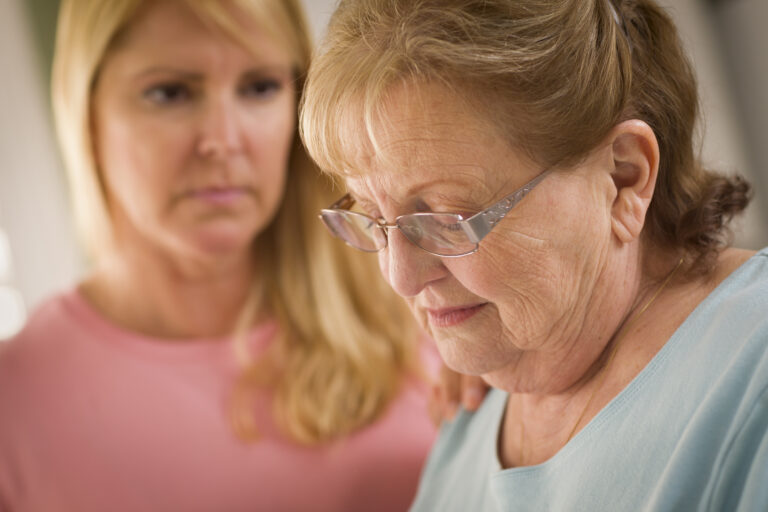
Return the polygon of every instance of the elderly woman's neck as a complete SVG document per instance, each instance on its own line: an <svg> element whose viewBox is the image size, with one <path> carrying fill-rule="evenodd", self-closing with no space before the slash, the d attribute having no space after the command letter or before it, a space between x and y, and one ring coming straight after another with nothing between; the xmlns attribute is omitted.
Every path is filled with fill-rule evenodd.
<svg viewBox="0 0 768 512"><path fill-rule="evenodd" d="M92 274L81 286L81 291L93 306L110 320L127 329L155 337L184 339L221 337L232 334L238 317L252 288L255 266L250 253L214 261L181 260L154 253L127 250L112 253L101 259Z"/></svg>
<svg viewBox="0 0 768 512"><path fill-rule="evenodd" d="M603 252L598 265L584 272L579 286L566 299L571 305L569 311L560 318L551 320L553 327L546 334L546 339L531 343L529 348L520 351L519 356L512 364L484 377L494 386L515 393L519 392L534 395L569 395L589 381L600 370L622 326L648 299L665 275L660 255L654 255L653 262L636 246L617 249L612 248ZM665 270L668 274L676 262L671 258L666 258L670 262ZM653 276L646 273L646 268L654 270Z"/></svg>
<svg viewBox="0 0 768 512"><path fill-rule="evenodd" d="M702 300L726 277L751 256L752 252L729 249L721 254L712 273L694 278L686 276L678 255L646 250L646 257L612 258L613 264L607 267L602 279L618 284L615 295L599 293L592 313L584 321L585 328L567 357L554 362L558 365L539 369L556 377L538 389L521 390L512 388L499 443L501 461L507 467L544 462L555 454L638 375L665 345L675 331ZM624 267L627 273L623 282L617 279ZM600 335L601 325L609 327L604 335Z"/></svg>

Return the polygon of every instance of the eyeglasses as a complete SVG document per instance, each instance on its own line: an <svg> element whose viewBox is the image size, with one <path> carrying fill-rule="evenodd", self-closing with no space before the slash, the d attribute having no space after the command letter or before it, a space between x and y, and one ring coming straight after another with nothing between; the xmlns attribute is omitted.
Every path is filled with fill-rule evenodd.
<svg viewBox="0 0 768 512"><path fill-rule="evenodd" d="M383 218L375 219L367 215L349 210L356 201L348 194L326 209L321 210L320 218L331 233L352 247L367 252L378 252L388 246L388 229L399 229L406 238L415 245L432 254L443 257L461 257L478 251L480 241L503 219L508 212L548 175L549 171L545 171L519 189L488 208L467 218L457 213L416 213L401 215L390 225Z"/></svg>

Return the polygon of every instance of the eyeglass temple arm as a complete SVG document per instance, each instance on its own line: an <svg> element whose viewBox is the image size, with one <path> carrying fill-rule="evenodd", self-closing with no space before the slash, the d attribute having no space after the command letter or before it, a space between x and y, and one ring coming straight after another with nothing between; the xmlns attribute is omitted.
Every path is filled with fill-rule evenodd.
<svg viewBox="0 0 768 512"><path fill-rule="evenodd" d="M479 243L512 208L518 203L547 175L549 171L544 171L536 177L519 189L487 209L474 215L460 223L462 228L472 243Z"/></svg>
<svg viewBox="0 0 768 512"><path fill-rule="evenodd" d="M348 193L341 198L333 204L326 209L333 210L345 210L349 209L354 205L355 199Z"/></svg>

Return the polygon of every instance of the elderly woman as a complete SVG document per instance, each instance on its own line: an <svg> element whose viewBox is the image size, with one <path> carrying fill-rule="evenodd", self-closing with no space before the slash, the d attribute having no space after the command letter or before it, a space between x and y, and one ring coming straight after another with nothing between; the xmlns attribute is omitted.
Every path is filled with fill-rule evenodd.
<svg viewBox="0 0 768 512"><path fill-rule="evenodd" d="M653 0L522 0L342 0L319 56L310 69L301 120L305 143L322 168L345 178L350 193L321 214L330 231L355 248L377 253L382 273L437 342L444 360L457 371L480 375L495 388L476 415L462 415L444 427L427 464L413 510L586 510L768 510L768 249L757 253L727 248L729 220L747 206L750 187L740 178L719 176L701 167L692 141L697 109L696 82L671 20Z"/></svg>
<svg viewBox="0 0 768 512"><path fill-rule="evenodd" d="M297 133L297 104L310 56L310 40L298 0L110 0L63 0L60 11L53 78L53 105L79 226L93 264L78 286L45 300L16 338L0 347L0 512L78 512L395 511L407 508L436 431L427 414L431 350L421 350L408 330L410 315L378 275L374 261L346 250L327 236L315 213L338 194L308 159Z"/></svg>

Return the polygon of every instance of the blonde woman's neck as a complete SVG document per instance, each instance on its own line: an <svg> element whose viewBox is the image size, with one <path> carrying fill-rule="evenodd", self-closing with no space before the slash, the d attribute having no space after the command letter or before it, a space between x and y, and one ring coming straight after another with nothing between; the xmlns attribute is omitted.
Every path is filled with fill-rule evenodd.
<svg viewBox="0 0 768 512"><path fill-rule="evenodd" d="M229 257L226 261L208 262L174 259L160 254L128 249L111 253L99 261L94 271L81 285L80 289L84 296L99 312L121 327L150 336L173 339L215 338L232 335L239 315L252 287L255 273L254 260L249 252L236 257Z"/></svg>

